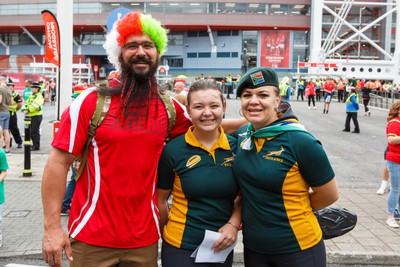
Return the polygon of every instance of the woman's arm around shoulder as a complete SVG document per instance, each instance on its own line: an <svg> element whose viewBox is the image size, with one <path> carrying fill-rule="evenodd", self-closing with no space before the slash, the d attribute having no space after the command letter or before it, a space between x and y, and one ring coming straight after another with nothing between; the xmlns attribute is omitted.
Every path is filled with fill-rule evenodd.
<svg viewBox="0 0 400 267"><path fill-rule="evenodd" d="M223 119L221 123L221 125L226 133L228 134L232 134L233 133L242 126L248 123L248 121L244 118L241 118L237 119Z"/></svg>

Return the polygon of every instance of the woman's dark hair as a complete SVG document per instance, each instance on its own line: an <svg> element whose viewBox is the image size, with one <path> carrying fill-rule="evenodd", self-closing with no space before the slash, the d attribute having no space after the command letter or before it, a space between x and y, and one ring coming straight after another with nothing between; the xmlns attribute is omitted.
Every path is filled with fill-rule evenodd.
<svg viewBox="0 0 400 267"><path fill-rule="evenodd" d="M222 103L225 103L225 99L223 95L219 85L216 83L212 81L204 80L199 80L192 84L189 90L187 97L187 104L190 105L191 95L191 93L198 91L210 89L218 91L220 94L220 96Z"/></svg>

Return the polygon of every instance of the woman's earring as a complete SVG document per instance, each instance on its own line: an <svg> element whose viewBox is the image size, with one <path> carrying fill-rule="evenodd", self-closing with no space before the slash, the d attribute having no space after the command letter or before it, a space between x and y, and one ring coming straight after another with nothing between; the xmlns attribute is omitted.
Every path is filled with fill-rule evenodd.
<svg viewBox="0 0 400 267"><path fill-rule="evenodd" d="M239 110L239 114L242 118L243 116L243 115L241 111L241 109Z"/></svg>

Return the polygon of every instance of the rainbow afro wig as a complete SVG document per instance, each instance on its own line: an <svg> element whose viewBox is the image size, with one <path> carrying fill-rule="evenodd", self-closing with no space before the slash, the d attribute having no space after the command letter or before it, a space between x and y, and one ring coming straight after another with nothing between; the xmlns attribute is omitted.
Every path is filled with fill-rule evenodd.
<svg viewBox="0 0 400 267"><path fill-rule="evenodd" d="M121 53L121 48L125 43L127 37L132 34L147 34L155 44L159 55L162 56L166 52L168 39L167 36L168 30L162 27L160 22L155 19L150 15L137 12L130 12L116 22L115 22L112 30L107 34L105 42L103 46L107 53L109 62L120 72L121 68L119 61L119 57Z"/></svg>

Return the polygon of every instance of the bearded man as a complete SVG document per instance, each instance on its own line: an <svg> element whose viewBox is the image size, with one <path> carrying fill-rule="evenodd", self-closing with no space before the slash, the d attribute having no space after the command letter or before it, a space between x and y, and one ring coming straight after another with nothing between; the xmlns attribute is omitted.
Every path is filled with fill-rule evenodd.
<svg viewBox="0 0 400 267"><path fill-rule="evenodd" d="M141 266L146 267L157 266L158 249L157 245L160 235L158 224L158 211L155 197L156 172L158 162L168 130L168 116L159 95L155 74L161 55L165 52L167 41L167 32L158 21L148 15L132 12L121 18L107 36L105 46L109 60L120 73L120 83L112 88L88 88L63 113L58 133L52 143L53 147L44 170L42 185L42 196L44 215L43 257L50 266L62 266L62 251L64 250L71 266ZM60 209L69 167L82 151L88 138L89 123L94 113L98 96L98 92L111 96L110 107L102 123L96 130L89 149L86 164L80 177L77 181L71 208L67 235L62 228L60 220ZM181 105L173 101L176 112L176 123L168 135L172 138L185 132L191 124Z"/></svg>

